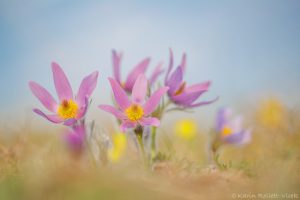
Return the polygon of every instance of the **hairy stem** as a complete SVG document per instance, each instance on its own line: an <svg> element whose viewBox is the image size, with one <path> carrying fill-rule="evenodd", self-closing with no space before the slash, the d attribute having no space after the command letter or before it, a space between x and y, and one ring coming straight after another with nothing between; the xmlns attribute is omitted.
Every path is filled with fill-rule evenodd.
<svg viewBox="0 0 300 200"><path fill-rule="evenodd" d="M143 140L143 127L139 126L137 127L136 127L134 131L136 135L138 143L139 143L140 149L142 156L144 164L147 169L148 165L148 161L147 156L146 154L144 145Z"/></svg>

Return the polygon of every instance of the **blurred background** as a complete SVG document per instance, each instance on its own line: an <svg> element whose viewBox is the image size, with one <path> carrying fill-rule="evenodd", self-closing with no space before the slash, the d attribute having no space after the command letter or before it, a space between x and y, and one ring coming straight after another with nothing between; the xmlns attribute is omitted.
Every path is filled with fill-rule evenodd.
<svg viewBox="0 0 300 200"><path fill-rule="evenodd" d="M200 1L156 0L148 1L126 0L121 1L105 0L82 1L76 0L0 0L0 199L90 199L189 199L232 199L232 194L296 194L300 198L300 89L300 0ZM112 104L109 84L107 78L112 75L111 49L123 51L122 72L123 81L133 66L147 56L152 58L147 74L149 75L161 60L167 68L170 48L174 50L176 66L180 63L182 53L187 52L187 70L185 76L188 85L212 79L210 91L198 100L210 100L219 95L219 100L214 104L194 109L195 113L175 112L164 117L157 135L157 155L150 168L146 169L133 134L119 134L116 120L109 114L97 109L98 104ZM56 97L50 65L54 61L60 64L69 78L75 94L83 77L96 70L100 72L97 88L94 93L92 106L88 114L87 127L93 129L85 142L86 148L80 153L67 146L65 126L50 123L33 113L32 109L37 107L47 112L29 90L28 81L33 80L44 86ZM220 133L214 133L214 121L217 109L223 106L228 106L245 117L243 128L252 130L251 144L244 146L224 145L217 142ZM146 152L150 150L150 137L145 136ZM95 127L89 124L90 120L95 120ZM293 197L281 196L284 200Z"/></svg>
<svg viewBox="0 0 300 200"><path fill-rule="evenodd" d="M295 0L281 1L272 0L258 1L138 1L131 0L119 1L88 1L30 0L26 1L10 0L0 0L0 83L1 97L0 101L1 117L9 119L26 115L34 116L30 111L34 107L43 107L31 93L27 84L29 80L33 80L48 88L56 97L52 77L50 63L55 60L62 66L68 76L75 92L84 76L95 70L99 70L100 76L97 89L94 94L94 108L101 103L109 103L110 95L110 87L106 78L112 75L111 50L114 48L123 52L122 73L123 80L127 75L129 70L144 57L151 56L152 60L148 73L152 71L156 64L162 60L167 68L169 52L168 48L173 48L175 55L175 63L179 64L183 51L188 55L186 79L189 84L209 80L213 81L212 90L201 99L210 99L220 95L220 100L212 106L196 109L203 114L214 115L215 109L223 105L234 106L245 106L256 102L260 99L274 95L292 107L299 105L300 65L300 2ZM100 111L92 109L94 113Z"/></svg>

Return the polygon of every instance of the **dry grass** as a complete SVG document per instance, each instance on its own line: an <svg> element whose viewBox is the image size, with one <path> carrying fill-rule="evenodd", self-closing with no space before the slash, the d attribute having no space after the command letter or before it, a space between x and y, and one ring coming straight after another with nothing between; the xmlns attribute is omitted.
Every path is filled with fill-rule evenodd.
<svg viewBox="0 0 300 200"><path fill-rule="evenodd" d="M168 159L157 163L153 166L153 170L145 170L139 158L134 145L130 146L122 160L118 163L110 163L94 166L89 156L88 152L79 158L72 157L65 147L60 134L56 134L57 130L49 130L43 134L33 128L28 128L22 131L1 130L0 147L0 199L70 199L74 200L81 199L150 199L232 199L232 194L241 194L256 195L260 193L267 194L272 193L281 194L297 194L300 199L300 122L299 113L288 112L284 124L275 128L262 125L255 116L253 119L253 143L243 148L224 146L221 151L220 162L226 165L226 169L219 169L207 162L205 144L208 139L208 134L199 134L196 140L189 142L182 141L175 137L173 133L159 133L159 149Z"/></svg>

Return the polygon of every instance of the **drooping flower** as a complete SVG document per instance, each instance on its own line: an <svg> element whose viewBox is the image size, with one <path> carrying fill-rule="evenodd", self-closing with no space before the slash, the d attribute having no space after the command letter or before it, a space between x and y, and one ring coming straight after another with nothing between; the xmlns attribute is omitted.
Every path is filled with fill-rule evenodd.
<svg viewBox="0 0 300 200"><path fill-rule="evenodd" d="M197 133L197 129L198 129L196 122L192 120L188 119L184 119L177 122L175 126L175 131L176 135L182 139L187 140L192 140L196 137Z"/></svg>
<svg viewBox="0 0 300 200"><path fill-rule="evenodd" d="M145 100L146 95L148 86L148 82L146 78L143 74L140 74L134 84L132 91L132 96L130 100L125 91L119 84L115 79L109 78L110 83L112 88L115 100L119 107L116 108L112 106L108 105L100 105L99 108L114 115L114 116L122 121L121 128L120 126L122 132L129 128L134 128L138 125L145 126L159 126L160 122L156 117L151 117L151 113L156 109L159 103L161 98L167 91L169 87L162 87L153 93L149 98L150 99Z"/></svg>
<svg viewBox="0 0 300 200"><path fill-rule="evenodd" d="M128 75L125 81L123 82L121 78L121 67L122 53L118 53L114 50L112 50L112 54L113 72L115 80L119 83L126 92L131 93L133 88L133 86L137 78L140 74L145 74L150 62L150 58L146 58L139 62L131 71Z"/></svg>
<svg viewBox="0 0 300 200"><path fill-rule="evenodd" d="M53 113L51 114L46 114L40 110L36 108L33 111L39 115L50 121L54 123L63 123L66 125L72 125L78 120L79 120L85 116L88 106L90 97L97 84L98 72L96 71L85 77L82 81L76 96L73 95L73 92L69 82L65 74L61 68L57 63L52 63L52 69L55 88L59 99L58 103L46 89L37 83L32 81L29 82L29 86L32 92L40 101L44 105L46 109Z"/></svg>
<svg viewBox="0 0 300 200"><path fill-rule="evenodd" d="M170 50L170 58L168 70L166 74L165 81L165 85L169 87L168 94L170 100L176 104L185 108L191 108L200 106L210 104L216 101L218 98L213 99L215 100L196 102L196 101L201 95L208 91L209 88L212 82L208 81L192 85L187 87L186 83L183 78L186 66L186 54L183 54L182 60L180 65L176 68L174 72L172 74L171 72L173 68L173 53L171 49Z"/></svg>
<svg viewBox="0 0 300 200"><path fill-rule="evenodd" d="M84 149L86 133L84 125L84 123L80 123L73 126L66 132L65 139L71 151L72 152L76 155L79 155Z"/></svg>
<svg viewBox="0 0 300 200"><path fill-rule="evenodd" d="M124 154L127 146L127 142L126 135L123 133L116 133L118 134L114 134L112 138L112 146L108 151L108 158L113 162L118 162Z"/></svg>
<svg viewBox="0 0 300 200"><path fill-rule="evenodd" d="M223 108L218 111L217 115L216 124L216 132L218 133L218 137L223 143L234 144L239 146L242 145L249 143L251 140L251 130L249 129L244 129L242 126L242 117L238 117L232 118L232 111L227 108Z"/></svg>

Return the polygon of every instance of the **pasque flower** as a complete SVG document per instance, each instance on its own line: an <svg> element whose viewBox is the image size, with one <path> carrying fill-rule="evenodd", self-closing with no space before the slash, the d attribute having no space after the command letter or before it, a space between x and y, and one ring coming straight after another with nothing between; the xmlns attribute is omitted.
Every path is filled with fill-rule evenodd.
<svg viewBox="0 0 300 200"><path fill-rule="evenodd" d="M233 118L232 115L232 111L227 108L223 108L218 111L217 115L216 124L216 132L218 133L218 137L221 141L225 143L239 145L243 145L249 143L251 140L251 130L249 129L244 129L242 126L242 117L237 117Z"/></svg>
<svg viewBox="0 0 300 200"><path fill-rule="evenodd" d="M212 82L208 81L192 85L187 87L186 83L183 78L186 66L186 54L183 54L182 60L180 65L171 73L171 72L173 68L173 53L171 49L170 50L170 58L168 70L165 77L165 85L169 87L168 94L169 97L172 102L185 108L189 108L196 107L209 104L215 102L218 98L215 99L210 101L204 101L196 102L196 101L203 93L207 92Z"/></svg>
<svg viewBox="0 0 300 200"><path fill-rule="evenodd" d="M100 105L99 108L114 115L114 116L122 121L121 126L121 131L125 132L124 131L129 128L134 128L138 125L145 126L159 126L160 122L156 117L151 117L151 113L156 109L159 103L161 98L167 91L169 87L162 87L156 91L145 101L148 85L148 81L144 75L140 74L135 82L133 86L131 99L130 100L125 91L115 79L109 78L112 89L116 103L118 104L118 108L108 105Z"/></svg>
<svg viewBox="0 0 300 200"><path fill-rule="evenodd" d="M114 78L122 87L126 92L131 93L133 88L133 86L137 78L140 74L145 74L150 62L150 58L146 58L139 62L129 73L125 81L122 81L121 76L121 67L122 53L119 53L115 51L117 50L112 50L112 54L113 72ZM153 84L157 79L163 72L162 65L162 63L159 63L156 67L151 76L149 80L150 84Z"/></svg>
<svg viewBox="0 0 300 200"><path fill-rule="evenodd" d="M50 111L53 114L46 114L37 108L33 110L34 112L50 121L54 123L62 123L62 122L66 125L72 125L78 120L84 117L88 107L90 97L97 84L98 72L96 71L85 77L81 83L78 92L76 96L73 95L73 92L69 82L65 74L61 68L57 63L52 63L52 69L54 81L55 88L58 96L59 101L57 102L47 90L36 82L30 81L29 86L32 92L40 101L44 105L46 109Z"/></svg>

